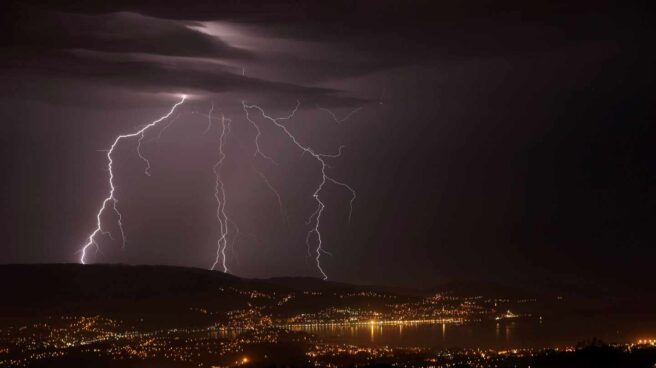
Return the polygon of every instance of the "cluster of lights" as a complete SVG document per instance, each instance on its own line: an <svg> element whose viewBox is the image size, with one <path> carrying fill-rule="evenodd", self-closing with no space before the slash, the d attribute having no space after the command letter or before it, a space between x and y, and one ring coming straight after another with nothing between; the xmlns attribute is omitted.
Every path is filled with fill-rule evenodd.
<svg viewBox="0 0 656 368"><path fill-rule="evenodd" d="M43 360L61 358L72 352L91 353L119 361L170 361L198 367L236 367L252 364L268 357L264 355L253 354L252 347L264 344L274 347L281 343L296 343L306 347L305 352L310 364L317 367L335 367L347 362L356 366L381 363L399 367L452 367L464 364L479 368L491 368L521 359L563 352L575 352L575 347L548 349L514 349L502 350L466 349L435 351L431 349L415 347L363 346L320 342L308 334L277 327L261 327L247 330L228 338L214 336L211 329L178 328L144 332L123 322L98 316L50 318L46 321L0 330L0 367L26 367ZM644 346L656 346L656 339L647 338L638 340L633 344L615 346L629 352ZM371 326L387 323L379 320L370 320Z"/></svg>

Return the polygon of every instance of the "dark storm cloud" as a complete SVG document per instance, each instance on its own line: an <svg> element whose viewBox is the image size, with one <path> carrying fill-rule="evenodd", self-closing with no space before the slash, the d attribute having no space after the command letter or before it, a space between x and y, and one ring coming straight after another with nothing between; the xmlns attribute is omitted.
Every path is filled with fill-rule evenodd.
<svg viewBox="0 0 656 368"><path fill-rule="evenodd" d="M158 19L127 12L88 15L67 13L19 5L13 7L11 12L5 14L9 21L3 23L3 57L0 63L0 69L5 88L1 94L14 98L26 98L74 103L81 100L79 94L86 89L84 85L92 84L98 87L120 87L134 93L150 92L195 93L219 93L233 91L242 93L263 92L274 98L278 95L299 97L328 106L350 106L362 104L363 100L339 95L338 90L298 85L236 74L235 67L223 64L227 60L258 62L258 56L250 51L230 45L216 36L203 33L189 27L196 23ZM98 104L102 105L109 99L99 98ZM111 93L96 93L91 95L105 96ZM83 100L92 102L89 94Z"/></svg>
<svg viewBox="0 0 656 368"><path fill-rule="evenodd" d="M84 13L93 14L126 11L141 13L160 18L184 20L213 20L231 18L247 19L265 21L273 18L293 20L306 19L314 14L322 17L326 15L350 13L353 8L353 0L338 0L327 2L312 0L308 1L286 0L271 0L267 1L257 0L226 1L200 0L189 1L181 0L169 1L147 0L126 0L99 2L67 0L32 0L28 1L15 1L20 4L27 3L40 8L78 13Z"/></svg>
<svg viewBox="0 0 656 368"><path fill-rule="evenodd" d="M609 0L584 0L575 2L564 0L539 0L528 3L520 0L469 0L457 2L438 2L431 0L336 0L328 2L321 0L251 0L229 1L196 0L192 1L180 0L159 1L155 0L123 0L107 2L90 2L71 0L24 0L17 3L77 13L108 13L122 11L131 11L162 18L188 20L245 19L262 21L303 22L307 24L331 21L350 22L374 22L387 23L391 26L401 23L408 27L423 22L442 21L516 14L535 19L541 19L561 14L574 14L605 13L612 8L617 11L627 10L627 6L619 6L621 2ZM635 3L640 6L647 5L647 1L641 4Z"/></svg>
<svg viewBox="0 0 656 368"><path fill-rule="evenodd" d="M80 49L120 53L141 53L173 56L210 57L224 59L249 58L253 55L245 50L231 46L219 39L188 28L185 23L148 17L133 13L126 12L96 15L80 15L20 8L17 15L26 21L11 25L9 31L5 36L6 44L18 47L36 47L46 49Z"/></svg>
<svg viewBox="0 0 656 368"><path fill-rule="evenodd" d="M317 3L304 9L305 18L290 15L278 18L274 15L253 27L263 37L278 38L327 44L335 49L334 58L330 55L320 63L315 63L302 56L291 54L272 55L265 60L272 64L283 64L288 61L300 65L299 72L314 80L358 76L388 69L418 65L432 66L442 62L476 61L486 58L510 58L522 55L556 51L565 54L579 47L583 48L594 42L607 50L615 48L618 43L628 43L641 36L633 25L645 20L630 7L614 7L612 2L526 2L502 1L498 2L470 1L459 4L430 1L413 1L401 2L389 1L375 2L357 1L343 13Z"/></svg>
<svg viewBox="0 0 656 368"><path fill-rule="evenodd" d="M617 6L614 1L544 1L526 2L514 0L495 1L475 0L455 3L424 0L406 1L391 0L375 1L299 1L295 0L220 2L174 0L170 1L131 1L102 4L73 1L30 1L34 6L83 13L101 14L128 10L159 18L183 20L230 20L258 27L262 35L304 40L350 45L361 53L372 53L379 58L374 65L396 65L421 60L430 54L445 57L471 57L490 56L518 52L532 52L561 46L565 43L603 39L620 31L627 32L627 25L639 19L640 2L630 6Z"/></svg>
<svg viewBox="0 0 656 368"><path fill-rule="evenodd" d="M211 63L194 62L186 60L173 61L169 60L108 57L91 53L79 52L28 52L22 50L16 54L5 57L1 64L5 74L11 77L20 74L63 80L68 78L82 81L127 88L145 92L193 93L197 92L216 93L231 91L246 92L258 92L302 96L315 102L323 102L332 105L340 102L354 104L363 102L353 98L344 98L335 96L339 91L324 88L308 87L247 77L232 73L231 68Z"/></svg>
<svg viewBox="0 0 656 368"><path fill-rule="evenodd" d="M44 65L26 65L27 70L51 71L58 77L84 78L88 76L99 82L104 75L109 84L129 84L147 90L185 88L209 92L224 92L230 89L241 91L263 88L266 92L318 95L322 92L303 85L363 76L388 69L420 64L429 65L449 60L472 59L541 51L603 39L619 26L582 5L562 3L515 7L513 12L508 10L514 2L490 3L478 1L476 7L446 5L428 1L334 2L256 1L215 3L199 1L138 2L98 4L65 1L53 2L32 1L27 5L13 5L13 14L5 25L8 29L5 44L12 48L4 53L26 52L25 58ZM262 43L282 39L319 44L333 53L316 56L302 44L293 49L268 51L233 46L215 34L209 35L188 26L203 26L193 20L235 19L249 27ZM288 83L267 82L263 79L241 78L227 70L220 72L198 71L206 63L202 60L170 61L165 68L161 60L133 62L130 53L179 57L211 58L217 61L239 60L246 65L266 65L265 74L274 75ZM95 71L93 63L75 59L64 70L53 70L49 55L34 57L29 48L55 51L85 50L113 53L126 60L109 63L100 60ZM335 102L335 91L322 91L333 95L320 103L352 106L357 100ZM593 20L581 23L582 17Z"/></svg>

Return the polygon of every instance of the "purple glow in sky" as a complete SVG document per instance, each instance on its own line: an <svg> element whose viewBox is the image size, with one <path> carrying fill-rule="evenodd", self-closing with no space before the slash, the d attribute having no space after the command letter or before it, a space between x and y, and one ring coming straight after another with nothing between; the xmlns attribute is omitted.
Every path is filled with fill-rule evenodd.
<svg viewBox="0 0 656 368"><path fill-rule="evenodd" d="M647 274L656 253L653 243L654 165L649 138L653 130L651 59L644 55L644 42L651 38L650 22L638 5L619 9L609 2L472 2L465 6L429 1L255 1L221 2L187 1L86 3L65 1L11 1L4 14L0 68L0 121L2 125L3 193L0 263L80 262L178 265L225 270L244 277L312 276L352 282L431 286L440 280L482 278L530 283L539 280L579 287L588 279L617 289ZM123 247L122 232L130 240Z"/></svg>

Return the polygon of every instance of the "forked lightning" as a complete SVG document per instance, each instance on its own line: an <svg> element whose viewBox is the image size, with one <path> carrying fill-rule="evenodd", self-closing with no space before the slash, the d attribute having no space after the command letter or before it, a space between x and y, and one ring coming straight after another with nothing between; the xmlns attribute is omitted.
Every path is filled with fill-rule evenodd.
<svg viewBox="0 0 656 368"><path fill-rule="evenodd" d="M309 249L313 235L316 239L315 258L317 268L321 274L323 279L327 280L327 275L323 269L320 260L323 253L331 255L323 248L323 242L320 230L321 218L326 206L321 199L320 194L328 182L344 188L350 191L352 197L349 203L349 221L351 216L353 204L356 198L356 192L352 187L329 176L326 171L329 166L324 159L329 158L335 158L340 156L343 147L340 147L338 153L334 154L324 154L315 152L311 147L302 144L298 140L281 122L289 120L294 117L300 106L300 102L297 102L296 106L288 116L277 118L270 117L259 105L250 105L243 101L242 104L246 118L257 130L256 139L256 153L264 157L268 157L261 150L259 143L261 132L254 120L249 116L249 110L257 110L263 118L271 122L285 134L294 145L304 153L311 155L320 166L321 177L321 181L314 191L312 195L317 205L315 211L311 214L307 220L307 224L312 226L308 232L306 238L306 243Z"/></svg>
<svg viewBox="0 0 656 368"><path fill-rule="evenodd" d="M117 215L117 224L120 230L122 241L122 247L125 247L126 241L122 220L122 215L118 208L118 200L115 195L116 187L114 181L113 163L112 155L119 142L125 139L139 137L137 143L137 151L139 156L146 164L145 174L150 176L150 163L143 155L140 149L140 145L144 137L146 131L168 118L173 114L177 107L184 103L187 96L182 94L180 101L173 105L173 106L167 114L144 126L136 132L117 136L106 154L108 162L107 167L109 174L109 179L108 181L110 189L107 196L103 201L101 207L96 216L96 226L81 249L80 263L86 264L86 258L89 247L94 246L98 251L99 247L96 237L99 235L107 235L111 237L109 231L104 230L101 217L109 205Z"/></svg>

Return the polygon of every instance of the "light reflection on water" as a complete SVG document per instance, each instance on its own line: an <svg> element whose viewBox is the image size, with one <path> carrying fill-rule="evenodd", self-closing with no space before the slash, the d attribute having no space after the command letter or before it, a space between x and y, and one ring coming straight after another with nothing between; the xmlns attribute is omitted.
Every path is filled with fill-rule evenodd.
<svg viewBox="0 0 656 368"><path fill-rule="evenodd" d="M210 336L213 338L220 339L233 339L237 337L241 331L240 330L230 329L217 329L219 330L214 330L210 332Z"/></svg>
<svg viewBox="0 0 656 368"><path fill-rule="evenodd" d="M534 318L509 321L486 321L459 325L453 324L378 325L338 326L308 326L293 328L313 334L328 342L375 346L385 345L390 346L419 346L435 348L468 348L475 347L492 349L558 347L572 346L579 342L597 338L609 343L622 343L633 342L641 338L656 337L656 316L620 316L599 315L593 316L562 319L539 320Z"/></svg>

